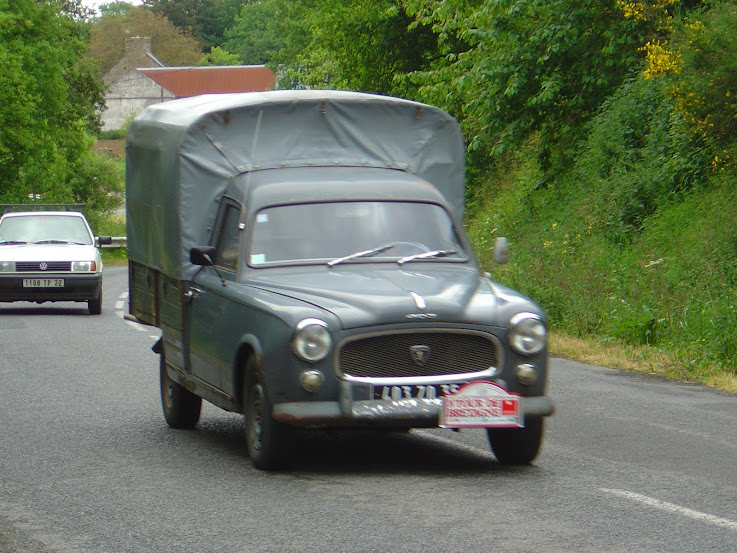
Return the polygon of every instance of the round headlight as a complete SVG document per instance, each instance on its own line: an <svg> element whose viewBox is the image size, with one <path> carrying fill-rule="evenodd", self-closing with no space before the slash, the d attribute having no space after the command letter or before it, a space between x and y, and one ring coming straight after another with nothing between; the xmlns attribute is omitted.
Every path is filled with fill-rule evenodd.
<svg viewBox="0 0 737 553"><path fill-rule="evenodd" d="M330 333L325 322L318 319L306 319L298 323L293 341L293 349L296 355L305 360L311 362L315 362L325 358L328 354L332 345L332 341Z"/></svg>
<svg viewBox="0 0 737 553"><path fill-rule="evenodd" d="M530 313L524 313L514 316L511 321L512 327L509 334L509 342L513 349L519 353L525 355L532 355L541 351L546 346L546 327L539 317Z"/></svg>

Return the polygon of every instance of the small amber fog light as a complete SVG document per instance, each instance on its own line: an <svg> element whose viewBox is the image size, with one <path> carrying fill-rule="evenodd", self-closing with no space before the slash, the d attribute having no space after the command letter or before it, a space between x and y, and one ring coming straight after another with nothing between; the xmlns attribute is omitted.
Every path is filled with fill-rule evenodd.
<svg viewBox="0 0 737 553"><path fill-rule="evenodd" d="M527 386L531 386L537 381L538 375L537 369L534 365L525 363L527 364L521 364L517 366L516 373L518 380L522 385Z"/></svg>
<svg viewBox="0 0 737 553"><path fill-rule="evenodd" d="M316 392L321 388L325 381L324 375L319 370L307 370L300 373L299 380L302 388L307 391L312 393Z"/></svg>

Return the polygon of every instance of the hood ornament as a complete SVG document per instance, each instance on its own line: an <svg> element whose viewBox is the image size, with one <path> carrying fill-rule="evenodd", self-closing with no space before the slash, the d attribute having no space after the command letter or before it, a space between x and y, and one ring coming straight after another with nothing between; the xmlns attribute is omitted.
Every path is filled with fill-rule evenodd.
<svg viewBox="0 0 737 553"><path fill-rule="evenodd" d="M413 313L405 315L405 318L410 319L433 319L437 318L437 314L433 313L426 313ZM414 292L410 291L409 293L415 301L416 307L420 310L424 311L427 306L425 301L423 297L418 294Z"/></svg>
<svg viewBox="0 0 737 553"><path fill-rule="evenodd" d="M423 297L418 294L414 292L410 291L409 293L412 297L413 298L418 309L423 310L427 309L426 308L426 303Z"/></svg>

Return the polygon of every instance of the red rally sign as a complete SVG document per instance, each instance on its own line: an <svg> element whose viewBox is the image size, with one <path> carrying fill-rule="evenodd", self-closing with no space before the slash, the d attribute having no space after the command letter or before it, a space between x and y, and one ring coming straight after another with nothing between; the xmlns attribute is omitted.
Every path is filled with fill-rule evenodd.
<svg viewBox="0 0 737 553"><path fill-rule="evenodd" d="M477 381L463 385L455 394L446 395L442 398L443 404L440 426L447 428L474 427L523 427L523 421L519 395L510 393L500 386L491 382Z"/></svg>

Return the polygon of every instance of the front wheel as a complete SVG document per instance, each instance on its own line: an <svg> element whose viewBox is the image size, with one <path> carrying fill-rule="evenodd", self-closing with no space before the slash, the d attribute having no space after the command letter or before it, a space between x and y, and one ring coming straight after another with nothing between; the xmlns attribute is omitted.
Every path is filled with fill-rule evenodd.
<svg viewBox="0 0 737 553"><path fill-rule="evenodd" d="M254 466L262 470L272 470L283 468L291 458L294 436L291 428L274 420L271 414L272 405L269 399L263 374L252 357L247 364L243 397L245 402L245 434L248 451Z"/></svg>
<svg viewBox="0 0 737 553"><path fill-rule="evenodd" d="M88 310L89 314L94 315L100 315L102 311L102 287L97 297L93 299L88 300L87 305L88 303Z"/></svg>
<svg viewBox="0 0 737 553"><path fill-rule="evenodd" d="M542 443L544 431L544 419L540 417L526 419L524 428L487 428L488 441L494 454L500 463L510 465L528 465L539 455Z"/></svg>
<svg viewBox="0 0 737 553"><path fill-rule="evenodd" d="M184 429L191 429L197 424L200 418L201 411L202 399L185 388L170 378L167 371L165 357L162 351L160 355L160 383L161 399L164 416L167 423L171 428Z"/></svg>

